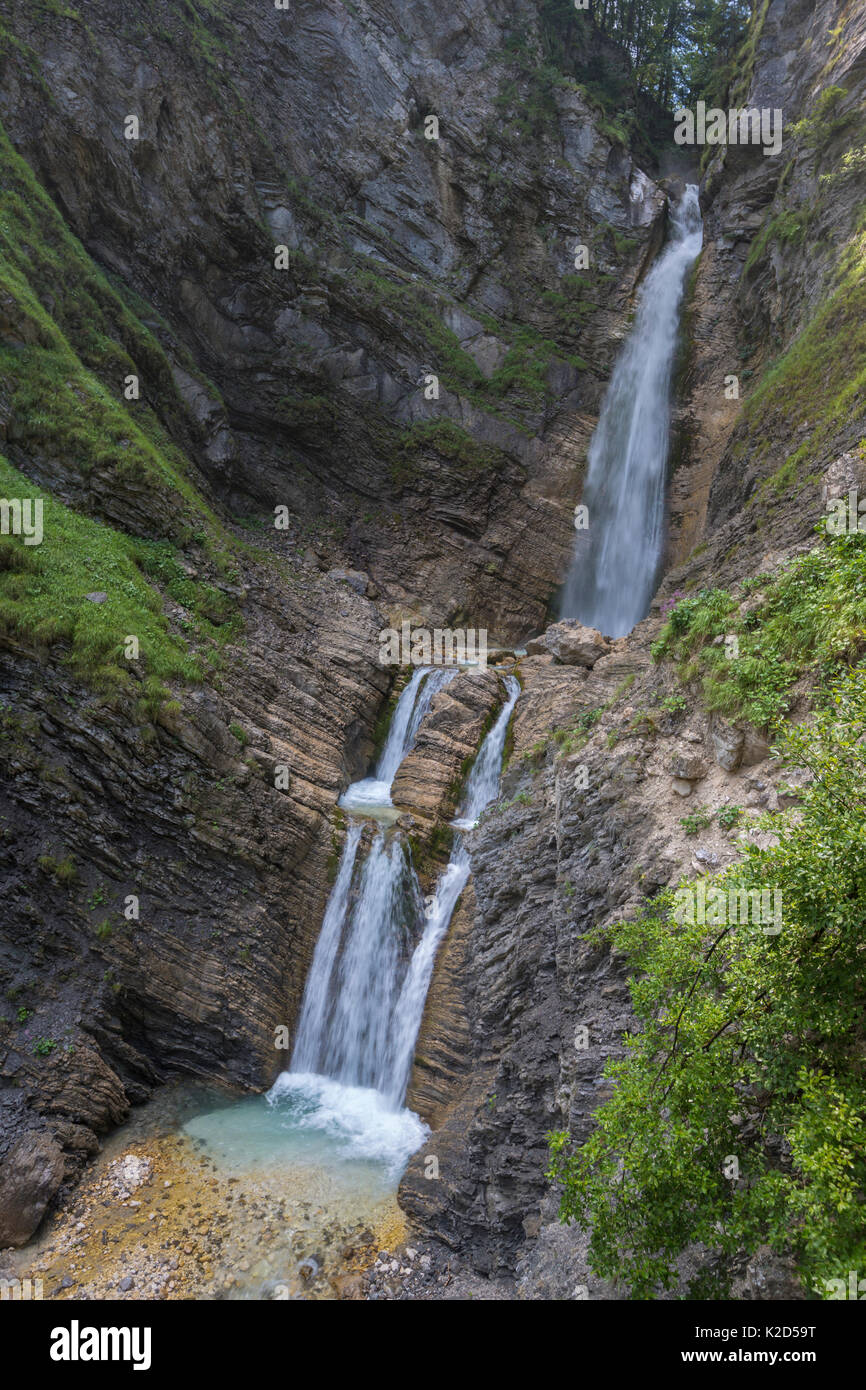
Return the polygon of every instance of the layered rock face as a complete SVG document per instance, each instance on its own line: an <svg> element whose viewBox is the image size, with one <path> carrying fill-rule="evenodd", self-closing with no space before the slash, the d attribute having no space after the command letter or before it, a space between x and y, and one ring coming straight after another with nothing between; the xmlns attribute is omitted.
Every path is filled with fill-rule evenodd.
<svg viewBox="0 0 866 1390"><path fill-rule="evenodd" d="M11 136L93 255L159 310L200 369L175 364L177 386L201 428L203 472L236 512L260 514L282 504L302 515L313 555L371 573L388 606L458 624L464 617L504 638L521 637L539 627L571 547L570 513L583 464L582 452L637 279L663 231L663 195L622 145L601 133L601 117L574 83L540 93L533 75L541 58L533 5L484 6L469 0L444 13L430 4L303 3L288 10L210 5L206 24L168 4L155 4L143 20L138 6L93 0L85 23L69 16L46 23L25 4L12 6L0 112ZM575 247L589 249L589 269L575 277ZM125 138L128 116L137 119L138 139Z"/></svg>
<svg viewBox="0 0 866 1390"><path fill-rule="evenodd" d="M758 38L749 83L730 103L783 108L787 135L779 158L732 146L709 161L702 185L706 238L686 316L692 342L681 372L680 432L671 487L669 567L649 617L607 653L587 649L587 664L565 665L561 623L532 643L520 669L525 688L514 715L514 747L500 802L472 835L473 895L472 921L445 944L434 981L414 1080L438 1126L402 1181L401 1202L420 1226L490 1275L512 1274L520 1297L622 1297L588 1269L585 1233L558 1225L556 1197L545 1180L547 1131L568 1129L578 1142L592 1131L594 1108L608 1094L604 1063L621 1056L630 1018L624 963L586 939L587 929L635 913L647 896L687 875L715 872L740 856L740 831L717 817L728 806L733 823L792 802L760 729L710 714L676 685L669 667L654 664L650 650L675 599L761 572L769 582L787 560L808 547L827 500L863 483L861 458L853 445L865 433L862 394L840 394L853 365L846 347L859 317L846 281L863 187L845 174L863 133L864 17L844 4L770 0ZM785 1272L749 1268L744 1270L738 1297L803 1296ZM742 397L758 382L755 404L725 398L727 375L742 375ZM452 1029L465 1043L459 1064L434 1045ZM809 709L803 681L793 692L792 718ZM432 1082L449 1078L450 1098L444 1105ZM761 590L740 606L761 605Z"/></svg>
<svg viewBox="0 0 866 1390"><path fill-rule="evenodd" d="M859 311L841 301L812 334L800 375L786 390L768 391L748 413L741 403L824 305L836 298L862 201L862 184L849 153L863 143L862 104L866 19L837 0L772 0L763 9L752 74L728 96L731 103L782 112L784 135L780 152L764 155L762 145L731 144L713 152L700 187L706 245L698 265L687 321L691 344L680 382L682 397L676 419L680 434L671 486L667 567L683 565L700 542L700 549L667 588L720 572L737 578L756 569L763 554L808 539L822 510L821 479L830 461L849 451L862 435L862 412L830 407L855 367L845 323L855 321ZM797 487L799 506L790 506L790 488Z"/></svg>
<svg viewBox="0 0 866 1390"><path fill-rule="evenodd" d="M368 601L311 576L300 591L269 582L250 589L246 649L235 651L219 692L206 687L187 693L178 712L165 711L155 726L143 723L129 700L111 710L58 669L44 666L20 647L4 662L3 859L7 908L0 956L5 990L1 1132L8 1143L23 1126L34 1124L65 1147L69 1178L106 1129L118 1124L156 1082L172 1074L198 1075L260 1089L285 1065L286 1054L275 1049L275 1028L291 1023L297 1011L329 888L334 846L329 814L345 783L365 768L372 747L367 733L386 687L387 673L375 663L377 628ZM287 609L293 613L295 634L286 631ZM54 1189L65 1172L53 1167Z"/></svg>
<svg viewBox="0 0 866 1390"><path fill-rule="evenodd" d="M449 819L454 813L468 766L474 758L484 732L491 722L495 706L501 699L499 680L492 670L460 674L435 697L432 707L422 724L414 747L402 761L391 790L394 805L428 823Z"/></svg>
<svg viewBox="0 0 866 1390"><path fill-rule="evenodd" d="M12 267L0 290L0 448L24 477L71 510L112 528L86 535L134 538L134 571L105 567L67 520L81 605L113 605L142 569L168 633L202 663L198 684L154 694L149 652L108 690L87 675L74 615L55 633L10 607L2 625L4 864L9 883L0 952L4 998L0 1154L30 1126L42 1160L20 1163L27 1227L111 1127L162 1078L182 1072L262 1088L284 1063L273 1030L294 1019L340 842L329 818L341 789L366 770L391 672L377 663L377 631L399 612L520 636L540 626L568 554L584 447L636 283L663 232L663 196L575 83L541 93L533 81L539 42L534 6L316 4L261 7L109 4L94 0L83 13L12 3L0 26L4 252ZM419 739L413 776L396 789L421 822L449 812L495 695L490 675ZM573 277L577 243L590 250L589 270Z"/></svg>
<svg viewBox="0 0 866 1390"><path fill-rule="evenodd" d="M0 1240L23 1241L105 1132L167 1075L190 1074L263 1088L286 1059L273 1046L275 1026L293 1023L340 843L329 818L341 789L368 768L391 673L377 662L377 632L403 613L519 639L540 631L569 557L586 446L639 279L664 236L663 194L576 84L538 90L535 6L302 3L289 10L210 3L205 24L190 6L89 3L86 16L11 4L0 34L0 114L11 140L108 280L87 277L33 188L20 183L36 210L0 299L0 445L21 473L75 510L159 549L143 551L168 630L180 639L193 624L184 582L207 582L238 619L201 681L142 711L134 684L111 700L81 677L64 639L2 623L3 860L9 883L0 946L2 982L0 1154L20 1176L0 1191ZM404 1179L400 1199L412 1219L483 1272L520 1272L527 1297L570 1296L576 1283L608 1295L587 1273L581 1238L558 1229L544 1174L548 1128L589 1133L607 1058L619 1054L630 1017L623 964L584 940L587 928L630 909L690 866L718 867L737 853L736 840L716 828L696 846L680 823L688 799L760 809L780 797L760 734L690 709L646 719L673 690L649 656L662 617L658 607L630 638L611 644L584 630L556 624L525 659L503 803L471 835L474 873L436 967L408 1099L436 1128ZM854 409L825 411L837 378L821 369L819 393L765 394L750 414L724 395L727 374L761 373L834 290L839 250L855 223L856 185L820 183L842 165L862 102L863 26L840 0L772 0L765 8L747 100L808 124L776 160L733 148L709 162L703 184L707 240L692 293L663 598L775 566L812 532L832 464L836 487L860 476ZM489 673L443 691L395 785L395 802L429 828L452 814L459 781L497 698ZM148 434L177 465L174 483L124 465L146 408ZM73 403L120 402L129 372L138 378L144 406L105 431ZM37 349L62 354L61 337L75 355L40 393L16 384ZM51 390L71 413L64 439L45 424ZM834 361L848 305L831 322L820 363ZM576 244L589 248L589 271L574 281ZM829 84L843 92L817 113L815 92ZM216 563L220 545L231 551L231 578ZM567 729L571 752L549 736Z"/></svg>

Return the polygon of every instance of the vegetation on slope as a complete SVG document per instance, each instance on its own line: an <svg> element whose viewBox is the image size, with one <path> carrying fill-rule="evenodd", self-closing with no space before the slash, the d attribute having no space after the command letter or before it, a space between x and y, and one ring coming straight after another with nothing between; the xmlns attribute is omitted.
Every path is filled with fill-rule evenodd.
<svg viewBox="0 0 866 1390"><path fill-rule="evenodd" d="M631 990L638 1026L627 1040L627 1058L606 1068L617 1088L598 1113L599 1127L585 1146L571 1150L567 1134L552 1135L550 1174L562 1184L562 1217L589 1226L592 1264L601 1275L624 1278L634 1297L651 1297L678 1284L678 1259L694 1245L710 1255L688 1288L693 1297L725 1296L743 1255L765 1244L794 1258L807 1287L824 1297L866 1261L866 1078L863 1071L866 926L866 880L863 870L864 779L866 775L866 668L859 664L833 683L813 724L789 731L779 753L786 765L809 769L813 780L804 793L800 816L785 811L767 819L779 842L770 848L747 847L742 862L711 882L720 887L781 894L781 929L777 934L724 920L685 922L671 890L653 900L640 920L616 925L608 935L635 967Z"/></svg>
<svg viewBox="0 0 866 1390"><path fill-rule="evenodd" d="M677 602L652 650L655 660L672 659L684 684L697 686L704 708L734 718L744 718L759 728L776 728L791 706L792 686L805 674L814 681L833 675L841 661L854 659L862 649L866 630L866 545L860 533L836 537L785 566L776 576L754 576L740 586L738 595L721 588L703 591Z"/></svg>
<svg viewBox="0 0 866 1390"><path fill-rule="evenodd" d="M0 390L7 419L7 458L0 459L0 495L43 500L43 541L27 547L19 536L0 536L0 630L44 651L59 642L74 674L99 690L130 688L135 673L142 672L145 709L152 713L164 696L166 679L197 680L239 628L239 613L224 591L205 579L189 575L181 550L190 545L217 582L237 578L233 543L201 492L191 466L166 426L182 433L185 422L169 363L159 343L92 262L0 128ZM32 480L45 474L80 507L123 514L125 525L140 528L137 536L81 514ZM163 593L184 609L174 634L168 630ZM134 374L142 384L139 401L124 398L124 382ZM125 655L126 637L137 636L140 650L137 662ZM86 599L91 592L105 592L103 603Z"/></svg>

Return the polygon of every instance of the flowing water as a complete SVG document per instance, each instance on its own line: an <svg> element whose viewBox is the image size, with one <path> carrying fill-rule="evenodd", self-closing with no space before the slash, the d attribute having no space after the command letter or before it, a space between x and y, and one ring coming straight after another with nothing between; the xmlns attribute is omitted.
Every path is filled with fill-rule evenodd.
<svg viewBox="0 0 866 1390"><path fill-rule="evenodd" d="M577 532L575 551L561 601L561 617L576 619L615 638L631 630L647 613L656 585L663 543L666 472L669 444L671 374L677 346L680 310L687 273L701 249L702 231L697 185L688 185L679 203L671 207L671 237L640 289L633 327L613 370L589 450L587 475L582 500L588 511L588 528Z"/></svg>
<svg viewBox="0 0 866 1390"><path fill-rule="evenodd" d="M374 776L350 787L340 802L350 817L336 878L327 904L306 985L289 1069L283 1072L267 1095L198 1115L184 1124L184 1133L201 1146L201 1153L226 1173L256 1172L278 1185L287 1181L329 1215L348 1213L369 1229L381 1224L408 1158L425 1141L427 1126L403 1104L436 956L471 868L461 831L471 829L497 792L508 723L520 690L516 678L505 675L506 699L474 762L454 825L458 831L450 859L426 907L404 836L388 823L391 783L437 693L458 673L450 668L416 670L400 696Z"/></svg>
<svg viewBox="0 0 866 1390"><path fill-rule="evenodd" d="M422 720L428 711L436 694L456 676L458 669L445 667L434 668L422 667L416 671L401 694L391 722L385 745L373 776L351 785L340 799L340 806L347 810L363 814L372 814L387 820L387 811L391 806L390 790L400 763L412 748Z"/></svg>

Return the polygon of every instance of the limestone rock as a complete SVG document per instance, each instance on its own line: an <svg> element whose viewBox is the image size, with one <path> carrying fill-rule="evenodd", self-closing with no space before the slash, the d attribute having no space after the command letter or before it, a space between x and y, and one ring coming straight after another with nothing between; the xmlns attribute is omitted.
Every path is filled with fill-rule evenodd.
<svg viewBox="0 0 866 1390"><path fill-rule="evenodd" d="M448 819L456 809L466 765L476 753L486 721L502 696L503 688L496 673L488 670L462 672L437 694L419 729L414 747L400 765L392 786L392 799L395 806L418 817L423 822L438 816Z"/></svg>
<svg viewBox="0 0 866 1390"><path fill-rule="evenodd" d="M65 1169L62 1151L54 1138L46 1132L31 1130L20 1136L7 1151L0 1166L0 1247L23 1245L36 1231L50 1202L63 1180Z"/></svg>
<svg viewBox="0 0 866 1390"><path fill-rule="evenodd" d="M710 732L714 758L717 764L728 772L732 772L739 766L743 752L745 737L743 731L721 719L717 718L712 721Z"/></svg>
<svg viewBox="0 0 866 1390"><path fill-rule="evenodd" d="M706 759L701 751L692 744L675 749L671 757L671 771L676 779L692 782L699 781L705 777L708 769Z"/></svg>
<svg viewBox="0 0 866 1390"><path fill-rule="evenodd" d="M539 637L530 640L527 644L527 655L538 655L551 654L561 664L576 665L591 669L599 659L611 652L611 642L598 631L571 620L563 620L552 625Z"/></svg>

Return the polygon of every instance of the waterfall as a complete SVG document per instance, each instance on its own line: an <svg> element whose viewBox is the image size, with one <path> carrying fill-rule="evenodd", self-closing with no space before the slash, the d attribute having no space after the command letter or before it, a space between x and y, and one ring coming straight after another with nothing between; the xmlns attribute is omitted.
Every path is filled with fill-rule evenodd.
<svg viewBox="0 0 866 1390"><path fill-rule="evenodd" d="M453 824L462 829L470 829L474 827L481 813L497 793L507 729L513 709L520 692L519 682L512 676L506 676L504 680L507 692L507 698L493 726L483 744L469 775L463 802Z"/></svg>
<svg viewBox="0 0 866 1390"><path fill-rule="evenodd" d="M363 865L355 904L347 914L343 904L342 949L338 962L331 954L330 945L311 971L306 994L311 1002L306 1028L302 1019L291 1067L292 1071L317 1073L349 1085L385 1090L393 1013L414 936L418 934L423 910L419 886L398 835L387 840L383 831L378 831Z"/></svg>
<svg viewBox="0 0 866 1390"><path fill-rule="evenodd" d="M322 1093L327 1079L329 1115L334 1113L335 1082L353 1090L350 1104L355 1125L358 1117L357 1087L371 1091L370 1112L379 1124L383 1108L392 1112L402 1106L436 954L470 871L469 856L459 835L426 914L417 878L401 834L375 827L367 856L358 864L365 822L351 822L308 977L290 1069L280 1077L269 1095L273 1101L300 1091ZM507 698L480 750L469 777L456 826L471 827L497 790L508 724L520 689L515 677L506 676ZM374 781L391 791L383 772L392 780L400 761L394 762L392 743L408 751L434 694L457 672L448 669L416 674L401 695Z"/></svg>
<svg viewBox="0 0 866 1390"><path fill-rule="evenodd" d="M471 865L462 837L457 837L448 864L440 877L422 936L413 953L395 1012L389 1085L386 1093L394 1105L401 1103L407 1087L428 989L438 948L449 927L452 914L469 876ZM505 676L507 698L494 724L483 743L468 780L463 802L454 825L466 829L474 827L481 813L497 794L507 731L513 709L520 692L519 682L513 676Z"/></svg>
<svg viewBox="0 0 866 1390"><path fill-rule="evenodd" d="M344 922L357 851L364 824L359 821L349 825L336 880L328 900L305 991L300 1015L292 1064L298 1071L315 1071L321 1037L324 1031L329 997L329 983L333 975Z"/></svg>
<svg viewBox="0 0 866 1390"><path fill-rule="evenodd" d="M655 589L663 541L666 471L669 443L670 387L678 333L680 308L687 272L701 250L702 232L697 185L688 185L679 203L671 207L672 236L640 288L634 325L614 367L588 453L588 468L582 499L588 511L588 529L579 532L562 599L561 617L577 619L615 639L629 631L646 615Z"/></svg>
<svg viewBox="0 0 866 1390"><path fill-rule="evenodd" d="M340 800L340 806L351 811L365 812L374 807L390 806L390 790L399 765L412 748L422 720L428 711L436 694L457 675L459 669L452 667L423 667L416 670L401 694L392 718L386 741L373 776L352 784Z"/></svg>

